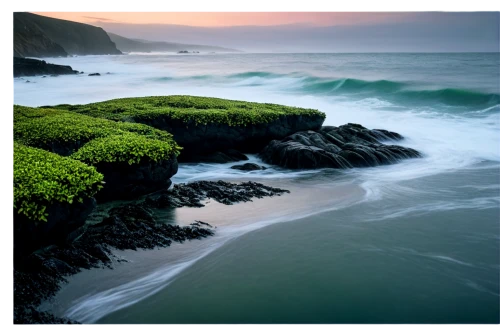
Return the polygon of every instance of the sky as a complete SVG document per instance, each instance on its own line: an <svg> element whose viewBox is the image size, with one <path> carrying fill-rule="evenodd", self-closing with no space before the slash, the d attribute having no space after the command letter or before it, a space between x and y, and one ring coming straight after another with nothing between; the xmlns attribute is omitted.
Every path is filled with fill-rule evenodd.
<svg viewBox="0 0 500 333"><path fill-rule="evenodd" d="M250 12L236 13L181 13L143 12L139 13L123 12L119 13L107 12L38 12L37 14L95 25L107 31L131 38L192 44L205 44L233 48L249 52L499 52L499 12L359 12L355 13L341 12L298 12L286 13L274 12L254 13Z"/></svg>

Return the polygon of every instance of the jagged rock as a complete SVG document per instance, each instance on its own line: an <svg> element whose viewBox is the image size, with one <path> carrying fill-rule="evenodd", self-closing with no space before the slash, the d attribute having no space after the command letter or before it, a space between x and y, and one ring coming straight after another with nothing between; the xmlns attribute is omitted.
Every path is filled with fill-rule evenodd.
<svg viewBox="0 0 500 333"><path fill-rule="evenodd" d="M258 198L277 196L290 192L287 190L275 188L251 181L237 184L221 181L214 182L208 181L198 181L193 183L183 184L175 184L171 190L166 191L154 198L147 198L145 204L150 207L156 208L179 207L185 206L192 207L204 207L201 201L206 199L211 198L218 202L228 205L238 202L243 202L252 201L251 199L255 197Z"/></svg>
<svg viewBox="0 0 500 333"><path fill-rule="evenodd" d="M102 74L98 73L91 73L87 76L99 76Z"/></svg>
<svg viewBox="0 0 500 333"><path fill-rule="evenodd" d="M339 127L325 126L318 131L304 131L293 134L282 140L271 141L260 154L261 159L268 163L294 169L329 168L339 168L368 167L395 163L401 159L421 157L420 153L413 149L400 146L383 144L379 141L398 140L404 139L400 134L384 130L370 130L358 124L348 124Z"/></svg>
<svg viewBox="0 0 500 333"><path fill-rule="evenodd" d="M260 166L254 163L244 163L246 164L239 165L235 165L230 168L233 169L234 169L246 171L263 170L267 169L265 168L267 167Z"/></svg>

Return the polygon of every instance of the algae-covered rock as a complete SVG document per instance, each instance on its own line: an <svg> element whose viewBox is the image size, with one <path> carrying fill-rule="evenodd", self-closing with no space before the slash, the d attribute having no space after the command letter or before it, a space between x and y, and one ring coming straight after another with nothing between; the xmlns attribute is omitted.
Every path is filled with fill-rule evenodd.
<svg viewBox="0 0 500 333"><path fill-rule="evenodd" d="M86 115L118 121L135 122L145 124L172 134L175 141L183 148L181 159L191 160L218 152L223 152L229 149L236 149L245 153L255 153L259 151L270 141L274 139L280 139L299 131L310 130L319 130L324 120L325 114L317 110L265 103L257 103L204 97L186 96L160 96L156 97L126 98L82 105L61 105L53 107L62 110L67 110Z"/></svg>
<svg viewBox="0 0 500 333"><path fill-rule="evenodd" d="M14 148L14 241L16 253L29 251L48 244L64 242L75 231L84 224L86 218L95 206L95 201L92 197L102 188L103 175L97 172L95 168L75 160L39 149L28 147L15 143Z"/></svg>

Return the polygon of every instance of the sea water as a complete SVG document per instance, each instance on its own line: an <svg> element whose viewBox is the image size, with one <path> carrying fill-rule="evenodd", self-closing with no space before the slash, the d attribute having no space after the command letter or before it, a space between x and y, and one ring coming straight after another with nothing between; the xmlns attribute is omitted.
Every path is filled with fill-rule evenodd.
<svg viewBox="0 0 500 333"><path fill-rule="evenodd" d="M68 76L14 79L15 103L32 106L97 102L113 98L179 94L217 97L316 108L326 113L325 125L340 125L350 122L398 132L406 138L400 144L419 150L424 156L389 166L345 170L292 171L270 166L267 170L247 173L230 169L231 164L182 164L173 182L183 182L204 179L237 181L249 179L291 190L291 194L228 206L208 202L204 209L185 208L163 213L165 223L187 224L198 218L217 226L216 236L157 251L124 252L133 263L118 265L114 271L92 270L73 277L48 307L55 313L85 322L122 323L394 323L412 322L499 323L500 161L500 63L498 54L207 54L185 55L152 53L115 56L94 56L43 59L49 62L68 65L87 74ZM102 76L86 76L92 72L99 72ZM250 156L253 161L262 163L257 156Z"/></svg>

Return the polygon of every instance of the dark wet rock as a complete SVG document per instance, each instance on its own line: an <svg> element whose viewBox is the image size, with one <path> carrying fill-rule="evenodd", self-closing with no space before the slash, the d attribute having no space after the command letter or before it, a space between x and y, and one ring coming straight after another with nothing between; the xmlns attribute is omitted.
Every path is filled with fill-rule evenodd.
<svg viewBox="0 0 500 333"><path fill-rule="evenodd" d="M79 72L74 70L69 66L58 65L47 63L46 61L34 59L14 57L14 77L27 76L49 75L50 74L54 75L71 74L76 74Z"/></svg>
<svg viewBox="0 0 500 333"><path fill-rule="evenodd" d="M170 178L178 172L178 163L176 157L170 159L157 162L151 161L141 161L140 163L130 165L126 162L116 163L100 163L96 165L97 170L104 175L105 186L101 191L97 193L96 198L99 202L120 199L130 199L134 198L163 189L168 189L172 183Z"/></svg>
<svg viewBox="0 0 500 333"><path fill-rule="evenodd" d="M275 188L251 181L237 184L221 181L214 182L210 181L198 181L193 183L183 184L175 184L172 189L164 192L153 198L147 198L144 203L150 207L156 208L179 207L187 206L188 207L203 207L202 201L210 198L220 203L228 205L238 202L245 202L252 201L252 198L259 198L277 196L290 192L287 190Z"/></svg>
<svg viewBox="0 0 500 333"><path fill-rule="evenodd" d="M14 213L14 248L16 256L21 256L43 246L51 244L63 244L71 241L79 235L79 230L85 223L86 219L95 207L97 202L92 198L87 198L82 203L76 202L72 203L73 204L57 202L47 207L47 211L48 215L47 222L35 222L29 219L23 214Z"/></svg>
<svg viewBox="0 0 500 333"><path fill-rule="evenodd" d="M265 170L266 168L267 167L260 166L254 163L246 163L244 164L231 166L231 169L235 169L239 170L248 171L261 170Z"/></svg>
<svg viewBox="0 0 500 333"><path fill-rule="evenodd" d="M123 261L113 255L112 249L126 250L149 249L168 246L173 242L183 242L187 240L204 238L214 234L213 228L207 223L199 221L185 227L157 222L152 211L144 204L130 204L110 209L109 216L100 223L88 226L80 237L69 244L54 245L22 257L17 257L14 263L14 322L26 324L31 323L76 323L66 318L58 318L48 313L36 310L43 300L53 297L60 288L61 283L65 282L67 277L84 269L103 267L112 268L113 261Z"/></svg>
<svg viewBox="0 0 500 333"><path fill-rule="evenodd" d="M227 124L221 123L196 124L195 120L186 122L182 120L171 119L169 116L160 116L152 118L146 118L136 119L136 121L168 132L173 134L175 140L183 149L180 157L183 161L194 160L198 156L204 156L211 153L218 152L225 152L232 149L247 153L257 153L263 149L271 140L282 139L289 135L300 131L311 130L319 130L324 120L323 115L286 115L268 123L250 124L243 126L231 126Z"/></svg>
<svg viewBox="0 0 500 333"><path fill-rule="evenodd" d="M195 221L195 222L190 224L190 225L195 226L203 226L201 225L207 226L213 228L213 226L208 223L202 221L196 220ZM217 228L216 226L215 228Z"/></svg>
<svg viewBox="0 0 500 333"><path fill-rule="evenodd" d="M218 151L213 153L203 154L202 153L198 154L179 154L179 162L208 163L224 163L235 162L244 160L248 160L247 156L237 150L233 149L228 149L222 152Z"/></svg>
<svg viewBox="0 0 500 333"><path fill-rule="evenodd" d="M88 76L99 76L102 74L98 73L92 73L88 74Z"/></svg>
<svg viewBox="0 0 500 333"><path fill-rule="evenodd" d="M248 160L248 157L244 154L237 150L233 149L229 149L225 151L225 154L232 158L233 161L237 161Z"/></svg>
<svg viewBox="0 0 500 333"><path fill-rule="evenodd" d="M404 139L400 134L384 130L370 130L358 124L348 124L339 127L325 126L318 131L306 131L295 133L282 140L271 141L260 154L261 159L268 163L294 169L329 168L341 168L366 167L391 164L403 159L421 157L420 153L413 149L395 145L384 144L380 141L394 141Z"/></svg>

